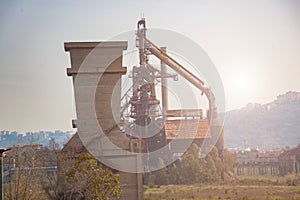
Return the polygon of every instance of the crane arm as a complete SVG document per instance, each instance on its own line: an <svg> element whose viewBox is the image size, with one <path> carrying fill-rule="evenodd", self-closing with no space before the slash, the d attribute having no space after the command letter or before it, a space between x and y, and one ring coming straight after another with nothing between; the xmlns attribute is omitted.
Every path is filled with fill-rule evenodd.
<svg viewBox="0 0 300 200"><path fill-rule="evenodd" d="M162 50L151 42L151 41L146 38L145 39L145 45L148 50L159 59L174 70L175 71L182 76L192 84L203 92L206 96L209 102L209 109L210 115L209 117L211 120L216 109L215 104L215 97L210 88L204 85L204 82L189 71L183 66Z"/></svg>

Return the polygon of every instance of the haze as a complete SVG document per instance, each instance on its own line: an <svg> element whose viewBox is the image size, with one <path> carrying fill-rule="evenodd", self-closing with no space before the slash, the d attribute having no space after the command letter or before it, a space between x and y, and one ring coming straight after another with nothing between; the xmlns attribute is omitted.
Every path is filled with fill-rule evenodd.
<svg viewBox="0 0 300 200"><path fill-rule="evenodd" d="M225 90L226 100L226 110L238 109L244 106L249 102L266 103L272 101L278 95L291 90L300 91L300 1L294 0L281 1L277 0L219 1L95 1L34 1L0 1L0 8L0 90L1 94L0 105L0 130L16 130L22 132L40 130L71 130L71 121L75 116L75 111L71 78L66 76L66 68L70 66L69 55L64 51L63 44L68 41L98 41L105 40L122 32L136 29L136 23L142 14L147 18L147 27L168 29L183 34L198 43L207 53L215 64L222 79Z"/></svg>

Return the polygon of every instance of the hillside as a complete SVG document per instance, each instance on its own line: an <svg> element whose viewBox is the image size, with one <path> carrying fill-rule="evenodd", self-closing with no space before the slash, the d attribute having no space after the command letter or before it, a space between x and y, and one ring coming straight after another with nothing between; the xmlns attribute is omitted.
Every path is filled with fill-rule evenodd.
<svg viewBox="0 0 300 200"><path fill-rule="evenodd" d="M225 140L226 146L230 148L247 146L248 147L270 148L290 146L296 146L300 141L300 92L287 92L286 94L277 96L277 99L270 103L261 105L263 104L250 103L245 107L239 110L235 110L226 112L225 121Z"/></svg>

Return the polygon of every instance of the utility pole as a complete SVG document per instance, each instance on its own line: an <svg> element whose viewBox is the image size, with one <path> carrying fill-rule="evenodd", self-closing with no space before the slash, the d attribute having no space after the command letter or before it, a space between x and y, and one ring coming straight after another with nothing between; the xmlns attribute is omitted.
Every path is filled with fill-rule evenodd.
<svg viewBox="0 0 300 200"><path fill-rule="evenodd" d="M4 199L3 198L3 158L2 160L3 156L3 154L6 150L7 151L11 149L0 149L0 156L1 158L0 163L1 161L0 166L0 171L1 175L0 177L1 181L0 179L1 183L0 191L1 193L0 200Z"/></svg>

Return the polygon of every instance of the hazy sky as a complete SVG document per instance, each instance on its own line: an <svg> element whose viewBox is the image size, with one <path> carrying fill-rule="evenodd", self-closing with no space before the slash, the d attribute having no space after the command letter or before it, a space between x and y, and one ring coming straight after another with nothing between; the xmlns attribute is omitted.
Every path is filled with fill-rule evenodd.
<svg viewBox="0 0 300 200"><path fill-rule="evenodd" d="M178 1L174 0L166 1L88 1L80 0L50 1L26 0L22 1L2 0L0 4L0 90L1 94L0 105L0 130L16 130L21 132L39 130L71 130L71 120L75 115L74 98L71 78L66 76L66 68L70 66L69 59L69 54L64 51L63 44L68 41L98 41L105 40L124 31L134 30L142 12L148 21L148 27L168 29L183 34L196 42L204 49L214 62L222 79L225 90L227 110L243 107L249 102L266 103L272 101L278 95L291 90L300 91L300 1L294 0L267 0L189 1Z"/></svg>

